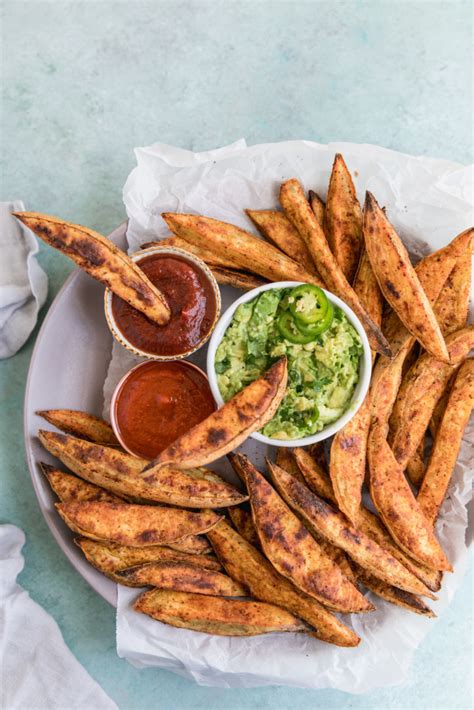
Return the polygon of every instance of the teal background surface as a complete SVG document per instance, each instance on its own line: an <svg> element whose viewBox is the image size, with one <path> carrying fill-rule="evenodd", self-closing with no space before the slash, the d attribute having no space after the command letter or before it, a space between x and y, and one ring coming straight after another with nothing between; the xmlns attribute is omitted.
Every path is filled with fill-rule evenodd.
<svg viewBox="0 0 474 710"><path fill-rule="evenodd" d="M23 199L28 209L54 213L107 233L124 218L120 189L134 164L133 147L159 141L197 150L210 149L244 136L249 144L294 138L375 143L401 151L468 162L472 161L472 3L454 0L444 2L388 0L371 2L225 1L31 2L6 0L1 9L2 71L2 199ZM0 521L18 524L26 532L26 566L19 582L55 617L73 653L123 710L147 708L278 708L451 709L472 707L472 569L450 607L419 648L406 687L379 690L360 697L333 691L309 691L281 687L241 690L202 688L161 670L137 670L115 655L114 610L95 594L69 564L54 541L40 513L25 463L22 436L22 407L27 370L38 327L18 355L0 363L1 410L0 427ZM71 263L43 245L38 259L49 275L49 298L41 318L70 271Z"/></svg>

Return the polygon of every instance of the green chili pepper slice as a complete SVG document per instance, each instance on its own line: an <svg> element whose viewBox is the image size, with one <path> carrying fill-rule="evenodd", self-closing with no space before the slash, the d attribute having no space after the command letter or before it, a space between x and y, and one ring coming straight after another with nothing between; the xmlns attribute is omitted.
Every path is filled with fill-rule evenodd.
<svg viewBox="0 0 474 710"><path fill-rule="evenodd" d="M281 335L290 342L296 344L306 344L310 342L314 339L314 335L303 334L297 326L295 321L290 312L285 311L280 314L277 323L277 327Z"/></svg>
<svg viewBox="0 0 474 710"><path fill-rule="evenodd" d="M289 306L292 314L298 323L302 323L306 325L315 324L324 319L328 306L328 300L322 289L312 284L303 284L294 288L291 292L291 297Z"/></svg>
<svg viewBox="0 0 474 710"><path fill-rule="evenodd" d="M312 340L328 330L332 323L334 315L334 309L332 304L328 299L328 307L324 316L324 317L314 324L305 324L301 322L295 321L297 327L303 335L312 336Z"/></svg>

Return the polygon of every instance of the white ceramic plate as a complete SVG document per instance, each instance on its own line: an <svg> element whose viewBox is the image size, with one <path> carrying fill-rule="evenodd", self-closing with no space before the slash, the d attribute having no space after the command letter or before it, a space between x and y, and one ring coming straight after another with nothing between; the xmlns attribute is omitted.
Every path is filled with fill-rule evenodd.
<svg viewBox="0 0 474 710"><path fill-rule="evenodd" d="M111 355L112 337L107 327L103 307L104 287L77 268L68 278L52 304L39 332L30 363L24 406L24 432L27 461L33 484L41 510L55 539L71 563L86 581L110 604L116 606L116 585L93 568L73 542L74 535L63 522L55 510L54 504L57 500L40 470L38 462L54 463L55 459L42 448L37 438L38 428L49 429L47 422L35 414L38 409L61 408L80 409L102 416L103 386ZM118 246L125 246L125 222L109 236Z"/></svg>

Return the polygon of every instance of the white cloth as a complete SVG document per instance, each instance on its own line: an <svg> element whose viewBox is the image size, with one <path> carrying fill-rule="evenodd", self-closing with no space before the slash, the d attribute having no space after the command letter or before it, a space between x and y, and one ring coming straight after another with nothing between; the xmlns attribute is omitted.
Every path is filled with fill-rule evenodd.
<svg viewBox="0 0 474 710"><path fill-rule="evenodd" d="M0 202L0 359L7 358L15 354L27 340L36 323L39 310L45 302L47 294L47 276L37 262L35 255L39 249L37 241L33 233L12 216L11 212L24 210L23 201Z"/></svg>
<svg viewBox="0 0 474 710"><path fill-rule="evenodd" d="M16 525L0 525L0 707L9 710L74 710L108 710L117 709L116 705L78 662L65 644L60 629L54 620L44 609L31 599L26 591L15 582L24 565L21 549L25 541L24 533Z"/></svg>

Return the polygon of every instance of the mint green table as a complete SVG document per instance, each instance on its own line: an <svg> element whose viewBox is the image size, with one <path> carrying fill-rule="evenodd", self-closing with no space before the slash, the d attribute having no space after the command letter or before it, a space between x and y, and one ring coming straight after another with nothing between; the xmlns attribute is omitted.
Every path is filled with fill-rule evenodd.
<svg viewBox="0 0 474 710"><path fill-rule="evenodd" d="M53 213L107 232L124 219L120 190L134 162L132 147L162 141L198 150L219 146L245 135L249 143L295 138L371 142L407 152L448 158L466 163L472 160L470 57L473 25L471 2L453 1L297 2L183 2L170 0L153 2L30 2L6 0L3 5L2 37L4 64L2 199L23 199L29 209ZM26 567L19 581L57 620L72 651L123 710L135 708L347 708L417 710L468 708L472 707L472 573L418 652L407 686L356 697L337 692L274 688L226 691L199 687L165 671L138 671L115 655L114 612L74 571L54 541L41 516L25 465L22 438L22 409L25 380L37 329L17 357L0 363L1 389L0 520L17 524L26 531ZM48 307L71 268L68 260L43 247L39 258L50 279Z"/></svg>

